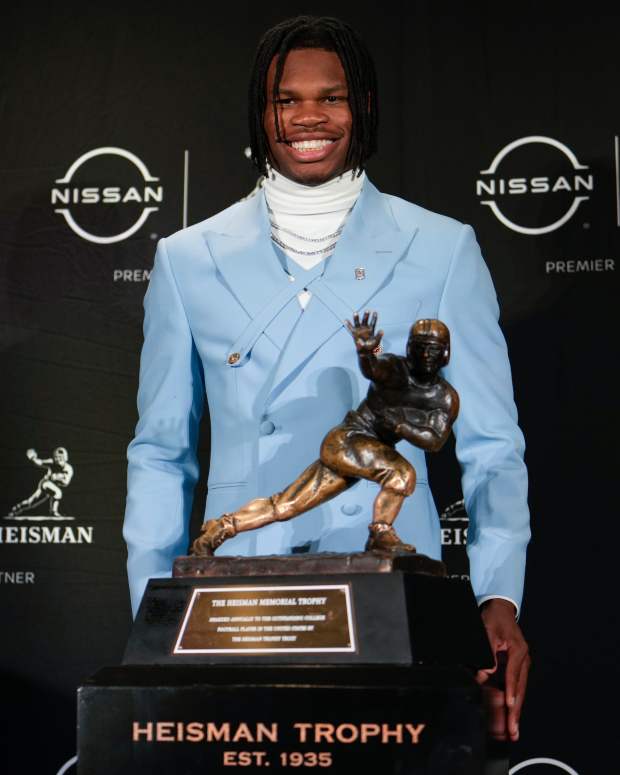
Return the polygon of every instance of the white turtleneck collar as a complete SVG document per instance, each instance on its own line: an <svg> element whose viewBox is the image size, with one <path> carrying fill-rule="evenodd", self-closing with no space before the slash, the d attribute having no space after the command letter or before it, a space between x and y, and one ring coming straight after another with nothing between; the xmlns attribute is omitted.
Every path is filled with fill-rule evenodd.
<svg viewBox="0 0 620 775"><path fill-rule="evenodd" d="M354 204L362 189L366 177L365 172L358 176L352 171L347 172L324 183L314 186L307 186L291 180L269 167L268 174L264 181L263 186L269 207L276 213L281 213L287 215L316 215L344 211L348 211Z"/></svg>

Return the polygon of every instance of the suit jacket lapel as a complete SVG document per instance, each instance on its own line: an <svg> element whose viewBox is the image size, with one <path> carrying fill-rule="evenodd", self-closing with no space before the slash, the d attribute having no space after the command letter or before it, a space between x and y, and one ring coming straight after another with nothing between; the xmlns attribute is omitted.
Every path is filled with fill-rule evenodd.
<svg viewBox="0 0 620 775"><path fill-rule="evenodd" d="M249 342L268 327L270 337L280 349L291 332L286 325L286 316L278 316L278 312L286 303L292 292L288 279L271 244L268 216L262 191L246 202L246 212L232 220L224 232L207 231L203 235L219 272L228 288L248 315L248 324L244 339Z"/></svg>
<svg viewBox="0 0 620 775"><path fill-rule="evenodd" d="M388 282L396 265L405 254L418 229L400 231L385 200L373 185L367 180L323 275L311 283L309 287L314 296L289 339L276 368L269 401L281 392L283 382L291 378L326 341L343 327L345 318L351 319L354 312L364 310L371 302L374 295Z"/></svg>

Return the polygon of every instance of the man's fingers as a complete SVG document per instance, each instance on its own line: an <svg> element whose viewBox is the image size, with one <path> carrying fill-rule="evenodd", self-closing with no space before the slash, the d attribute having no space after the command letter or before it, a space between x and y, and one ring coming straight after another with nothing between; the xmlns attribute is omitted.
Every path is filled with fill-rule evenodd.
<svg viewBox="0 0 620 775"><path fill-rule="evenodd" d="M492 650L495 656L498 668L497 672L488 683L488 688L494 687L500 689L502 697L504 724L503 733L498 720L494 722L493 736L504 735L504 739L517 740L519 736L519 719L524 699L530 662L528 648L520 629L514 618L514 607L501 599L487 601L483 608L482 616ZM485 685L483 692L488 689Z"/></svg>
<svg viewBox="0 0 620 775"><path fill-rule="evenodd" d="M377 322L377 316L378 318L376 311L373 311L373 312L370 319L370 325L373 332Z"/></svg>
<svg viewBox="0 0 620 775"><path fill-rule="evenodd" d="M367 309L364 313L362 320L362 325L366 326L367 325L368 325L369 316L369 312Z"/></svg>
<svg viewBox="0 0 620 775"><path fill-rule="evenodd" d="M353 320L354 324L356 327L360 325L359 315L356 311L353 316Z"/></svg>
<svg viewBox="0 0 620 775"><path fill-rule="evenodd" d="M523 663L528 657L528 649L526 644L524 642L511 645L508 651L508 657L506 667L506 679L505 683L506 695L506 704L510 709L515 704L518 680L520 676Z"/></svg>
<svg viewBox="0 0 620 775"><path fill-rule="evenodd" d="M519 676L516 687L515 698L515 702L513 706L508 708L507 724L509 736L512 741L518 740L519 736L519 724L521 712L525 697L531 659L528 653L522 663Z"/></svg>
<svg viewBox="0 0 620 775"><path fill-rule="evenodd" d="M353 326L349 320L347 319L345 319L345 325L349 332L352 333L353 333Z"/></svg>

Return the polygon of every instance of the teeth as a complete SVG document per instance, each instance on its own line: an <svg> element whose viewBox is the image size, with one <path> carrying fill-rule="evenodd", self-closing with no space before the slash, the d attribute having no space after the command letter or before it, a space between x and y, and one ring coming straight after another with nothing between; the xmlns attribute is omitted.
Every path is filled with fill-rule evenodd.
<svg viewBox="0 0 620 775"><path fill-rule="evenodd" d="M307 140L295 142L292 142L291 145L294 149L299 150L320 150L335 141L328 139L326 140Z"/></svg>

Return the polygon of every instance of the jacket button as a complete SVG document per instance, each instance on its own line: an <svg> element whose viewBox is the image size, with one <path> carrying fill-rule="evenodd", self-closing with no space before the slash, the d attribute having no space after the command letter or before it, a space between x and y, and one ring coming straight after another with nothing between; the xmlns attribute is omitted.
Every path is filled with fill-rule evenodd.
<svg viewBox="0 0 620 775"><path fill-rule="evenodd" d="M355 515L361 511L361 507L356 504L346 504L341 506L341 512L346 515L349 516Z"/></svg>
<svg viewBox="0 0 620 775"><path fill-rule="evenodd" d="M272 435L275 430L275 426L273 422L268 420L264 420L260 425L259 429L261 435Z"/></svg>
<svg viewBox="0 0 620 775"><path fill-rule="evenodd" d="M227 360L228 364L232 365L236 363L240 360L240 353L236 352L234 352L229 355Z"/></svg>

